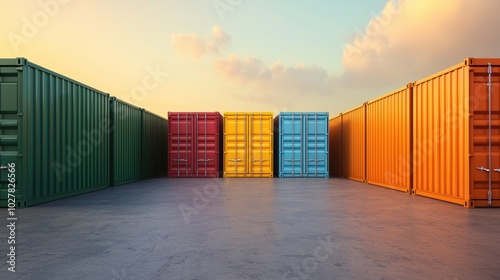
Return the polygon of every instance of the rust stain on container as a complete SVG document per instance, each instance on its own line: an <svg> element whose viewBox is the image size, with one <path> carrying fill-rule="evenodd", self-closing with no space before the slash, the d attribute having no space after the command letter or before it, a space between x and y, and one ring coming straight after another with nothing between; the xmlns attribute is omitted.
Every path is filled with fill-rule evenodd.
<svg viewBox="0 0 500 280"><path fill-rule="evenodd" d="M486 206L500 206L500 59L480 59L468 58L463 62L429 77L415 82L413 96L414 141L413 186L416 194L463 205L467 207Z"/></svg>
<svg viewBox="0 0 500 280"><path fill-rule="evenodd" d="M405 87L397 90L366 104L366 126L367 130L366 137L366 171L368 183L410 193L411 191L411 153L412 147L411 110L412 84L409 84Z"/></svg>

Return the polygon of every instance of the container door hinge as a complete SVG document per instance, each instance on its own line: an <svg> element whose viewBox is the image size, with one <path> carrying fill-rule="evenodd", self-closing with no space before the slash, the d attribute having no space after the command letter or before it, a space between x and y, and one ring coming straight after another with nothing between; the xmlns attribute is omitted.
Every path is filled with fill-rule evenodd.
<svg viewBox="0 0 500 280"><path fill-rule="evenodd" d="M490 172L490 169L485 168L481 166L482 167L476 167L476 169L481 171L482 172Z"/></svg>

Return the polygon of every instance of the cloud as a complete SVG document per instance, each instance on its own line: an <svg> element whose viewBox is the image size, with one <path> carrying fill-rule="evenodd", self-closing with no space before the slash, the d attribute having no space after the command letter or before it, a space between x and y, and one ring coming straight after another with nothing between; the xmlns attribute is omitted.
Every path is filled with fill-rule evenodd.
<svg viewBox="0 0 500 280"><path fill-rule="evenodd" d="M233 54L225 59L219 59L215 61L214 66L215 70L221 75L226 78L240 84L252 86L259 90L260 94L275 93L282 94L285 96L292 94L327 94L332 92L333 82L334 78L323 68L315 66L307 66L300 64L292 67L284 65L282 62L278 61L273 64L268 66L262 61L251 57L241 58Z"/></svg>
<svg viewBox="0 0 500 280"><path fill-rule="evenodd" d="M176 52L189 57L196 58L200 58L205 55L210 54L218 54L221 48L225 46L230 43L231 37L224 32L221 28L217 26L212 26L212 38L208 40L202 39L198 34L171 33L171 38L173 46Z"/></svg>
<svg viewBox="0 0 500 280"><path fill-rule="evenodd" d="M500 8L500 1L486 0L462 0L446 1L424 0L389 0L380 15L371 19L364 30L349 40L343 52L343 65L344 71L339 80L339 84L348 87L370 87L398 83L402 85L421 78L460 62L467 57L500 57L500 37L495 35L500 24L500 19L496 13Z"/></svg>

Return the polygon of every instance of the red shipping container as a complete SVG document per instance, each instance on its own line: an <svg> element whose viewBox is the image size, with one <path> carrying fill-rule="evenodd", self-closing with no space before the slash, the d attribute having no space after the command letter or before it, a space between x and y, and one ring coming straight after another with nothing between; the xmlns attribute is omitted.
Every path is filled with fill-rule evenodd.
<svg viewBox="0 0 500 280"><path fill-rule="evenodd" d="M169 173L169 177L220 177L222 173L222 155L221 151L222 143L222 117L220 113L216 112L168 112L169 123L168 136L169 165L168 169Z"/></svg>

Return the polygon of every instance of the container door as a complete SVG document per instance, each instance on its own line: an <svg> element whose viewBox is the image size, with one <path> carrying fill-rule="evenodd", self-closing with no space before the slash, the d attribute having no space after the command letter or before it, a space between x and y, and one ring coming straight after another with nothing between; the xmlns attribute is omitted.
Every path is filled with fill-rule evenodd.
<svg viewBox="0 0 500 280"><path fill-rule="evenodd" d="M305 119L303 122L304 126L303 141L305 143L304 160L304 168L305 172L304 176L311 177L328 177L328 116L315 113L313 114L304 114L303 118Z"/></svg>
<svg viewBox="0 0 500 280"><path fill-rule="evenodd" d="M170 126L171 130L171 139L170 137L171 144L170 157L171 176L185 177L192 175L193 165L193 116L189 113L178 113L174 118L174 124Z"/></svg>
<svg viewBox="0 0 500 280"><path fill-rule="evenodd" d="M474 204L465 206L470 207L500 205L500 96L500 70L498 66L494 67L490 66L488 67L475 67L470 81L471 85L470 91L471 99L472 124L473 130L471 137L473 156L471 162L471 191L470 196Z"/></svg>
<svg viewBox="0 0 500 280"><path fill-rule="evenodd" d="M251 177L272 177L272 137L273 137L272 130L272 116L261 114L253 114L248 116L248 135L250 135L248 145L248 165L250 166L249 175Z"/></svg>
<svg viewBox="0 0 500 280"><path fill-rule="evenodd" d="M225 141L225 166L224 170L225 176L234 177L245 177L247 172L247 149L248 145L247 128L247 115L243 113L239 114L232 114L225 117L224 125Z"/></svg>
<svg viewBox="0 0 500 280"><path fill-rule="evenodd" d="M196 113L195 118L195 127L196 131L194 132L195 138L195 157L194 161L196 166L194 175L198 177L217 176L218 174L218 168L217 164L218 154L217 150L219 138L218 126L219 122L218 117L214 115L208 115L205 113Z"/></svg>
<svg viewBox="0 0 500 280"><path fill-rule="evenodd" d="M19 99L18 92L18 71L13 67L8 67L4 68L0 68L0 207L7 207L8 201L9 178L16 178L15 186L17 190L16 199L21 200L22 198L20 190L21 190L19 183L17 182L17 178L21 178L21 166L18 165L18 151L20 148L18 142L19 127L18 118L18 103Z"/></svg>
<svg viewBox="0 0 500 280"><path fill-rule="evenodd" d="M302 176L303 166L303 159L302 152L303 148L302 139L303 132L302 134L303 127L302 114L282 114L280 117L281 125L280 123L281 130L282 152L280 176L285 176L298 177Z"/></svg>

